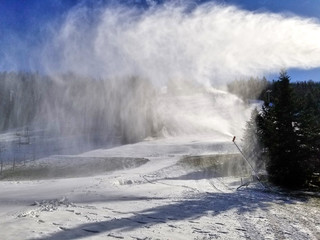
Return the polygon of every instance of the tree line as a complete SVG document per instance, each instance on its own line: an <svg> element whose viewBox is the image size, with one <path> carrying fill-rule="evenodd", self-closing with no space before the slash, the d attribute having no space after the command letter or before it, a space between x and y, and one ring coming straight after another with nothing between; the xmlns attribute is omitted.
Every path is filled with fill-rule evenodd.
<svg viewBox="0 0 320 240"><path fill-rule="evenodd" d="M152 106L155 93L153 86L148 80L133 76L110 79L96 78L89 76L83 76L72 73L55 74L49 76L32 72L0 72L0 131L29 127L44 130L49 135L56 136L78 136L89 142L110 142L115 141L123 143L132 143L143 139L148 136L155 136L161 126L155 125L153 119L155 118Z"/></svg>
<svg viewBox="0 0 320 240"><path fill-rule="evenodd" d="M284 71L280 73L279 79L269 84L264 90L263 98L264 103L260 112L256 109L253 111L251 119L248 121L244 136L244 150L247 154L251 154L252 158L258 167L265 166L268 173L269 180L274 184L289 188L314 188L319 190L320 184L320 180L319 176L320 170L320 83L311 81L290 83L290 76Z"/></svg>
<svg viewBox="0 0 320 240"><path fill-rule="evenodd" d="M71 134L79 132L94 138L103 132L103 137L111 135L116 136L123 136L123 142L130 142L154 133L156 128L152 125L152 121L146 117L142 122L131 118L142 115L149 116L152 103L146 104L145 99L150 99L154 92L147 82L135 79L123 80L123 86L127 86L127 90L115 87L119 80L100 80L77 76L73 74L65 74L59 75L59 79L35 73L21 72L0 72L0 131L28 126L34 124L59 129L58 133ZM254 110L245 130L243 150L248 157L254 160L256 168L266 168L271 182L286 187L297 188L315 186L320 186L319 174L320 170L320 83L311 81L306 82L290 82L290 78L286 72L282 72L277 81L269 82L264 78L251 78L247 80L238 80L228 84L228 88L230 92L237 95L244 100L253 99L259 99L264 101L262 108ZM129 121L137 122L147 130L144 136L136 135L133 128L127 128ZM141 109L140 114L132 115L130 119L118 109L125 109L130 113ZM74 125L70 126L63 119L71 119ZM58 122L57 126L51 125Z"/></svg>

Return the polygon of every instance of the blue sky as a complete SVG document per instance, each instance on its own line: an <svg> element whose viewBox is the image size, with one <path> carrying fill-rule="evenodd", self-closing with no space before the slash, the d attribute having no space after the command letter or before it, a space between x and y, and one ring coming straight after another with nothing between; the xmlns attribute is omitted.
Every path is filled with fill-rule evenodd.
<svg viewBox="0 0 320 240"><path fill-rule="evenodd" d="M20 63L17 63L18 68L23 68L24 63L28 61L28 49L46 40L44 38L47 24L65 15L69 9L80 3L78 0L0 0L0 66L5 66L4 62L11 56L4 57L4 52L7 54L19 55L19 59ZM317 18L320 22L320 0L215 0L221 4L228 4L237 5L238 7L252 11L265 12L265 11L279 13L293 14L305 17ZM312 79L320 82L320 69L307 70L289 69L288 71L293 80L307 80ZM128 5L133 5L144 8L147 7L147 0L100 0L100 2L107 4L118 2ZM194 2L198 4L210 1L208 0L186 0L188 1L181 0L182 3L189 2ZM14 46L11 42L18 40L26 44L18 44L19 47ZM269 75L268 79L276 78L276 75ZM162 4L165 0L157 0L158 4ZM91 2L99 2L91 0Z"/></svg>

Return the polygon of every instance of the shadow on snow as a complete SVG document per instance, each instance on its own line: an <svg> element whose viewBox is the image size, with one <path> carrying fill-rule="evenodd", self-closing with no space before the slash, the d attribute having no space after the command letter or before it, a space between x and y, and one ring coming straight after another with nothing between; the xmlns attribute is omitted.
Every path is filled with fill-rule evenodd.
<svg viewBox="0 0 320 240"><path fill-rule="evenodd" d="M206 193L196 197L197 198L188 198L182 201L174 202L169 204L148 209L138 212L129 212L132 216L97 222L83 224L51 235L46 237L42 237L43 240L58 240L62 239L66 240L70 240L93 236L96 234L106 233L117 230L121 230L122 232L129 231L146 226L148 227L162 223L166 223L183 220L193 220L205 215L211 214L213 216L218 215L230 210L235 209L237 214L241 214L255 211L259 209L267 210L271 203L284 204L291 204L297 201L303 201L303 199L291 198L278 194L268 192L246 189L248 190L238 191L230 193Z"/></svg>

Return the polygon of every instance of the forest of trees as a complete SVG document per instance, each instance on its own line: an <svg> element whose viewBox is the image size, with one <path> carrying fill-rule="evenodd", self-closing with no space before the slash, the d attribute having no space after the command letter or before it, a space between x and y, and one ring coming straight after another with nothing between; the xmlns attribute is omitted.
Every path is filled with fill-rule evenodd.
<svg viewBox="0 0 320 240"><path fill-rule="evenodd" d="M290 78L286 72L282 72L277 81L269 82L264 78L252 78L248 80L238 80L228 84L228 90L232 93L237 95L244 100L259 99L265 101L261 109L254 109L251 119L247 122L247 126L244 136L244 152L249 158L254 159L255 168L266 168L270 181L281 186L294 188L309 187L320 187L320 83L311 81L305 82L290 82ZM78 122L77 129L71 128L67 124L58 126L61 132L74 131L89 135L93 139L106 132L124 136L124 142L134 141L125 137L134 135L122 126L126 125L126 121L136 121L120 115L117 110L125 107L135 111L137 105L141 105L141 109L149 109L145 102L145 97L133 100L127 91L115 91L110 80L107 87L104 81L91 81L87 85L88 79L68 74L59 76L58 85L53 78L35 73L17 72L1 72L0 77L0 131L28 126L39 123L46 127L46 123L59 121L49 121L63 117L74 119ZM152 90L142 81L135 81L131 79L129 84L124 84L138 92L138 96L145 94L153 95ZM146 134L153 134L154 128L151 121L139 123L147 129ZM112 110L115 119L110 119L106 114ZM63 112L65 116L61 116L59 106L66 108ZM110 99L117 104L116 106L110 106ZM69 84L64 84L66 79ZM41 120L41 116L47 117ZM97 102L101 102L100 106ZM139 114L147 114L143 112Z"/></svg>
<svg viewBox="0 0 320 240"><path fill-rule="evenodd" d="M59 74L50 76L29 72L0 72L0 131L6 131L10 129L29 128L35 127L46 131L47 135L70 136L79 136L89 142L99 143L108 141L110 142L117 138L117 141L124 143L129 143L141 140L148 136L153 136L157 134L157 126L153 126L152 98L154 91L150 81L135 77L131 77L120 79L100 79L89 77L81 76L71 73ZM135 127L129 127L131 122L135 122ZM140 129L144 130L142 135Z"/></svg>
<svg viewBox="0 0 320 240"><path fill-rule="evenodd" d="M22 72L1 72L0 75L0 131L4 131L10 129L25 126L31 124L36 114L39 109L42 96L46 92L39 88L38 82L48 82L43 77L37 74L34 74Z"/></svg>
<svg viewBox="0 0 320 240"><path fill-rule="evenodd" d="M254 111L245 131L244 139L245 145L243 150L254 155L255 162L259 165L265 165L270 181L277 185L292 188L312 188L319 189L320 185L319 173L320 171L320 84L314 81L290 83L290 78L286 72L281 72L278 80L272 82L264 92L269 91L270 95L264 97L264 104L261 111Z"/></svg>

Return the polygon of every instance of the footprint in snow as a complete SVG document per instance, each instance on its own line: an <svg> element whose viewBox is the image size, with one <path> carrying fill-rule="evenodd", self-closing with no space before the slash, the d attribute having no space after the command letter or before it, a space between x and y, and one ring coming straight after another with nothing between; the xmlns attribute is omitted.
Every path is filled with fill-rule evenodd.
<svg viewBox="0 0 320 240"><path fill-rule="evenodd" d="M140 224L147 224L149 222L141 221L134 221Z"/></svg>
<svg viewBox="0 0 320 240"><path fill-rule="evenodd" d="M118 235L112 234L114 233L109 233L108 236L111 237L119 239L124 239L124 237Z"/></svg>
<svg viewBox="0 0 320 240"><path fill-rule="evenodd" d="M83 228L82 230L90 233L100 233L100 231L92 229L87 229Z"/></svg>
<svg viewBox="0 0 320 240"><path fill-rule="evenodd" d="M217 231L218 233L227 234L230 232L222 231Z"/></svg>
<svg viewBox="0 0 320 240"><path fill-rule="evenodd" d="M191 223L199 223L201 222L190 220L188 221Z"/></svg>
<svg viewBox="0 0 320 240"><path fill-rule="evenodd" d="M178 228L179 227L169 224L168 227L174 228Z"/></svg>
<svg viewBox="0 0 320 240"><path fill-rule="evenodd" d="M221 225L225 225L222 223L218 222L214 224Z"/></svg>
<svg viewBox="0 0 320 240"><path fill-rule="evenodd" d="M71 230L65 227L60 227L62 226L58 227L62 230L67 231Z"/></svg>

